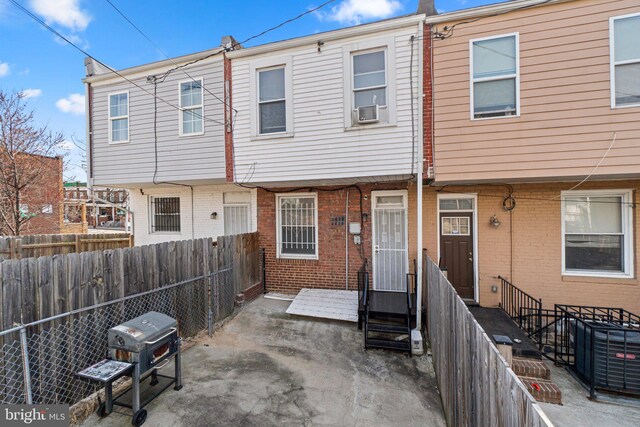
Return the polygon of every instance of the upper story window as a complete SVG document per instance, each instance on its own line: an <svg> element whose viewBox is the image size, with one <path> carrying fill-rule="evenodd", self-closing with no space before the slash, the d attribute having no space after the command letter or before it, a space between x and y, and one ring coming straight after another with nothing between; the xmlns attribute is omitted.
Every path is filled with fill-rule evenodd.
<svg viewBox="0 0 640 427"><path fill-rule="evenodd" d="M109 143L124 143L129 141L129 105L128 92L122 92L109 95Z"/></svg>
<svg viewBox="0 0 640 427"><path fill-rule="evenodd" d="M277 207L277 221L278 257L283 258L306 258L317 259L318 255L318 247L317 243L318 239L317 218L317 196L313 193L306 193L304 194L289 194L277 195L276 199Z"/></svg>
<svg viewBox="0 0 640 427"><path fill-rule="evenodd" d="M471 59L471 119L513 116L519 115L519 71L518 34L511 34L473 40L470 41Z"/></svg>
<svg viewBox="0 0 640 427"><path fill-rule="evenodd" d="M563 274L593 276L631 276L633 271L632 264L632 235L632 211L630 205L632 198L631 191L611 190L597 190L595 191L567 191L562 193L563 249Z"/></svg>
<svg viewBox="0 0 640 427"><path fill-rule="evenodd" d="M258 71L258 87L259 97L258 101L259 119L259 133L263 134L287 132L286 121L286 101L285 78L285 67L279 67L270 69Z"/></svg>
<svg viewBox="0 0 640 427"><path fill-rule="evenodd" d="M386 107L387 103L387 91L385 57L385 51L378 51L353 55L353 104L354 108L377 105L379 107Z"/></svg>
<svg viewBox="0 0 640 427"><path fill-rule="evenodd" d="M180 213L180 197L150 197L151 213L151 233L158 232L180 232L181 228Z"/></svg>
<svg viewBox="0 0 640 427"><path fill-rule="evenodd" d="M203 134L203 120L204 116L203 105L203 100L202 79L198 79L200 80L183 82L179 83L180 97L180 135L183 136Z"/></svg>
<svg viewBox="0 0 640 427"><path fill-rule="evenodd" d="M640 14L634 14L611 18L610 23L611 69L611 104L612 108L624 106L640 105Z"/></svg>

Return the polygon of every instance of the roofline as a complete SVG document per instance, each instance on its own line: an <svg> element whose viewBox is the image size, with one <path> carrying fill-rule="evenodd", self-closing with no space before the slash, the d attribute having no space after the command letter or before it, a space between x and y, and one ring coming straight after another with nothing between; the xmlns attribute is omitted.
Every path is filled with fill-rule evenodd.
<svg viewBox="0 0 640 427"><path fill-rule="evenodd" d="M265 44L228 52L227 57L232 59L272 52L317 43L318 39L324 42L355 36L368 34L386 30L390 30L404 27L411 24L417 24L423 22L426 15L422 14L412 14L399 17L334 30Z"/></svg>
<svg viewBox="0 0 640 427"><path fill-rule="evenodd" d="M223 58L222 52L225 50L222 46L216 48L207 50L172 58L127 68L120 70L114 70L120 74L127 77L133 75L153 71L157 73L165 71L176 66L176 64L181 65L196 60L200 60L209 56L206 61L214 61ZM107 81L113 79L122 79L113 71L86 77L82 80L85 83L93 83Z"/></svg>
<svg viewBox="0 0 640 427"><path fill-rule="evenodd" d="M574 1L577 0L513 0L504 2L444 13L436 15L429 16L425 18L425 23L428 24L442 23L471 18L482 17L490 15L505 13L515 11L524 8L530 8Z"/></svg>

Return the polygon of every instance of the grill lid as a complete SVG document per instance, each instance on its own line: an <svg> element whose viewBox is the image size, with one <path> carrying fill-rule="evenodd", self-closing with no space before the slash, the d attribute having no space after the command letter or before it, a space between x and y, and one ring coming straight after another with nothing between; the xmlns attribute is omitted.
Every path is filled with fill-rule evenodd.
<svg viewBox="0 0 640 427"><path fill-rule="evenodd" d="M108 333L108 347L138 352L142 350L146 342L154 341L166 334L173 328L177 328L177 321L174 319L164 314L152 311L110 329Z"/></svg>

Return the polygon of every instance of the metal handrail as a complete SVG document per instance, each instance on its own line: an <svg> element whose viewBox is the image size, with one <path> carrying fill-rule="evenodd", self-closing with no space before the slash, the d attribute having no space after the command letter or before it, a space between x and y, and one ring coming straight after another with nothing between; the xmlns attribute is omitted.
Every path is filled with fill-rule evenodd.
<svg viewBox="0 0 640 427"><path fill-rule="evenodd" d="M531 338L538 342L540 349L542 349L542 300L534 297L515 286L502 276L497 276L501 281L501 300L500 307L508 314L510 318L516 322L521 329L528 333L537 332L536 336Z"/></svg>

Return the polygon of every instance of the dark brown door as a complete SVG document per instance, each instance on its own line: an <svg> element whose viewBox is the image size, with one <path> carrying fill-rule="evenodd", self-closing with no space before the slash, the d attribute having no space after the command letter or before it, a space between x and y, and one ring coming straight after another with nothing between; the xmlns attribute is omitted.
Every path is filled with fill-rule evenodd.
<svg viewBox="0 0 640 427"><path fill-rule="evenodd" d="M469 299L474 299L473 228L472 230L473 218L471 212L449 212L440 214L440 265L442 269L446 268L448 279L462 298Z"/></svg>

